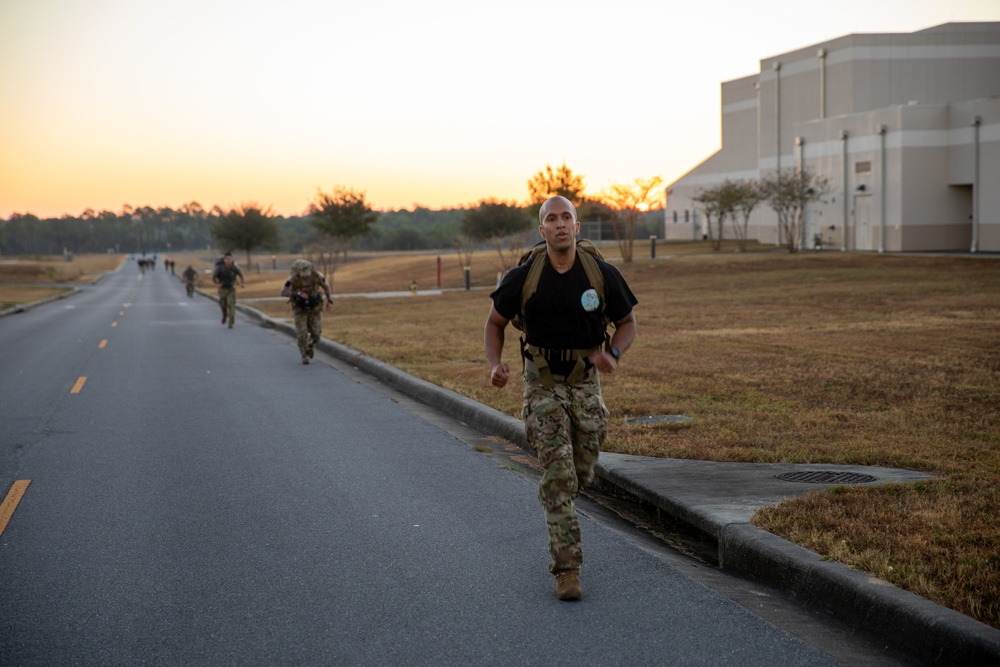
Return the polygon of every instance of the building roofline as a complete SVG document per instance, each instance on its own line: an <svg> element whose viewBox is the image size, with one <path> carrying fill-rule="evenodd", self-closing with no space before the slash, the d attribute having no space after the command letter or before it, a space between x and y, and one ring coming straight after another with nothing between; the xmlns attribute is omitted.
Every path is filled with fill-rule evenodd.
<svg viewBox="0 0 1000 667"><path fill-rule="evenodd" d="M917 31L910 34L957 34L980 33L1000 33L1000 22L947 22L949 23L940 24Z"/></svg>
<svg viewBox="0 0 1000 667"><path fill-rule="evenodd" d="M910 32L891 32L849 33L780 53L770 55L760 59L758 72L728 80L724 84L758 76L762 73L770 70L773 63L782 59L795 60L815 56L821 48L830 51L845 47L865 45L875 40L891 39L903 42L908 38L918 36L925 38L930 37L960 36L964 39L980 35L989 42L994 43L1000 38L1000 22L949 22Z"/></svg>

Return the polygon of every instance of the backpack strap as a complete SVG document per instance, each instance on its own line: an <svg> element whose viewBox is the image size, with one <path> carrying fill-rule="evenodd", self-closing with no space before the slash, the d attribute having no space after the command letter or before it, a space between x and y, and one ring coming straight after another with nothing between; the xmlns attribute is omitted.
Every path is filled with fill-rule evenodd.
<svg viewBox="0 0 1000 667"><path fill-rule="evenodd" d="M537 290L541 274L544 267L548 260L544 253L537 253L534 258L522 285L520 314L523 319L527 303Z"/></svg>
<svg viewBox="0 0 1000 667"><path fill-rule="evenodd" d="M603 312L604 306L605 288L603 275L595 257L587 251L579 251L579 248L577 253L581 260L584 269L590 283L597 293L600 301L600 306Z"/></svg>
<svg viewBox="0 0 1000 667"><path fill-rule="evenodd" d="M547 260L545 253L546 246L544 240L536 245L521 258L519 265L533 257L533 259L521 289L521 302L519 311L514 317L512 321L513 326L522 332L519 338L522 366L522 370L524 370L527 351L530 354L526 341L526 325L524 317L527 302L537 290L541 273ZM546 362L542 359L543 368L539 366L539 374L548 389L554 384Z"/></svg>
<svg viewBox="0 0 1000 667"><path fill-rule="evenodd" d="M609 322L604 314L605 306L605 282L597 260L601 253L592 242L578 239L576 249L589 283L598 295L605 331L605 346L610 348L610 335L606 329ZM523 319L527 303L537 290L541 274L547 261L546 246L543 240L522 256L519 265L533 257L532 263L522 285L520 310L513 320L515 328L525 331ZM547 351L526 343L526 334L522 334L520 341L522 363L526 360L526 352L531 355L544 386L550 388L555 384L545 356ZM573 356L564 361L576 360L576 365L566 381L573 383L581 380L586 370L585 358L598 350L567 350Z"/></svg>
<svg viewBox="0 0 1000 667"><path fill-rule="evenodd" d="M522 287L520 315L523 317L528 300L533 296L537 289L541 273L547 260L547 255L543 258L546 249L545 242L538 243L520 259L522 264L530 258L534 257ZM592 243L586 240L579 240L577 244L577 252L589 282L598 294L602 310L604 306L605 288L603 275L597 262L599 251Z"/></svg>

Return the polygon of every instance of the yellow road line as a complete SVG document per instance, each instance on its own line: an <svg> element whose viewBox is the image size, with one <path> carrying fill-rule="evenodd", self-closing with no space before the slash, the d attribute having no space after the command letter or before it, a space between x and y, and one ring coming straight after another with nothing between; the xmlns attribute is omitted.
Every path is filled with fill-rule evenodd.
<svg viewBox="0 0 1000 667"><path fill-rule="evenodd" d="M117 327L117 323L118 324L115 320L115 322L112 322L111 327L113 328Z"/></svg>
<svg viewBox="0 0 1000 667"><path fill-rule="evenodd" d="M104 349L107 345L108 342L107 339L102 339L100 343L99 344L99 349Z"/></svg>
<svg viewBox="0 0 1000 667"><path fill-rule="evenodd" d="M0 536L3 533L13 513L20 501L31 480L17 480L12 485L10 490L0 505Z"/></svg>
<svg viewBox="0 0 1000 667"><path fill-rule="evenodd" d="M81 390L87 379L87 376L80 376L76 382L71 390L71 394L78 394Z"/></svg>

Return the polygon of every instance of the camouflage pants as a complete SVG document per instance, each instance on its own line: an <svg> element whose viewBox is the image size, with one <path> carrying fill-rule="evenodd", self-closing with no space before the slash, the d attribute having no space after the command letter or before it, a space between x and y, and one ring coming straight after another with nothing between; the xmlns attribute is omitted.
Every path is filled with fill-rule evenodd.
<svg viewBox="0 0 1000 667"><path fill-rule="evenodd" d="M322 334L322 305L312 308L305 309L295 308L293 310L297 344L302 357L312 357L310 353L316 344L320 341Z"/></svg>
<svg viewBox="0 0 1000 667"><path fill-rule="evenodd" d="M532 370L526 369L525 374L523 416L528 440L544 469L538 492L548 529L551 562L549 568L552 573L580 568L583 560L580 526L574 502L581 489L593 479L600 448L604 440L609 413L602 398L598 373L594 370L581 382L572 385L557 381L551 389L546 389Z"/></svg>
<svg viewBox="0 0 1000 667"><path fill-rule="evenodd" d="M235 287L225 288L227 287L220 287L218 292L219 296L219 302L223 317L223 322L228 321L229 325L232 326L235 318L236 291Z"/></svg>

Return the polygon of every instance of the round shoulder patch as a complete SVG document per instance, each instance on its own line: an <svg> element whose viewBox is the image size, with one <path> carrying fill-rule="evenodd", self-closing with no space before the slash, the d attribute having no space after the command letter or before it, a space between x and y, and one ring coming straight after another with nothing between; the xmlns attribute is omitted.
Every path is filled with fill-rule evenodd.
<svg viewBox="0 0 1000 667"><path fill-rule="evenodd" d="M586 312L592 312L598 309L600 305L600 300L595 289L590 288L581 295L581 304Z"/></svg>

